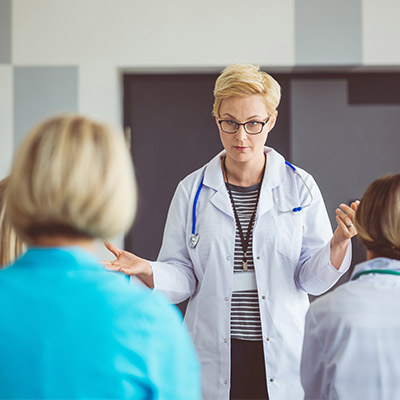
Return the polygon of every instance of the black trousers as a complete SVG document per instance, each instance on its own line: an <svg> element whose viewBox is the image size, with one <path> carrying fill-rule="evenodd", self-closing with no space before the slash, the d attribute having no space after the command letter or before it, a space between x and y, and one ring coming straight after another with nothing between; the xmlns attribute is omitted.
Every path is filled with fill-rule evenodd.
<svg viewBox="0 0 400 400"><path fill-rule="evenodd" d="M231 339L231 378L230 399L244 400L251 399L268 399L265 371L265 367L262 341L252 341Z"/></svg>

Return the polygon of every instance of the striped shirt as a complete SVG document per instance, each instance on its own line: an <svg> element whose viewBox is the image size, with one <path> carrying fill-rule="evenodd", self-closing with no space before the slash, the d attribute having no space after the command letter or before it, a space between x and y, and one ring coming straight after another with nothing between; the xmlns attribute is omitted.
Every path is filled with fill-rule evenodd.
<svg viewBox="0 0 400 400"><path fill-rule="evenodd" d="M231 312L231 337L235 339L250 340L262 340L262 335L259 306L257 290L244 290L242 291L233 291L232 295ZM258 184L248 187L242 187L229 184L232 195L244 236L246 238L248 227L251 217L256 205ZM243 269L243 253L242 244L238 228L236 227L234 258L234 274L244 274ZM252 241L252 231L251 233L247 253L247 266L249 271L254 271L253 250ZM249 228L252 230L253 226Z"/></svg>

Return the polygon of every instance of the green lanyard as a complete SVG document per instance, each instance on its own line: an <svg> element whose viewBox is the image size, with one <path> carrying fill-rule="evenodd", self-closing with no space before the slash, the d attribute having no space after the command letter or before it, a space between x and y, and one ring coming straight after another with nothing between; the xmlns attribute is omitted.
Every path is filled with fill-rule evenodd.
<svg viewBox="0 0 400 400"><path fill-rule="evenodd" d="M362 275L375 273L378 274L397 275L399 275L400 277L400 273L399 271L389 270L368 270L366 271L362 271L354 275L351 280L355 280L361 276Z"/></svg>

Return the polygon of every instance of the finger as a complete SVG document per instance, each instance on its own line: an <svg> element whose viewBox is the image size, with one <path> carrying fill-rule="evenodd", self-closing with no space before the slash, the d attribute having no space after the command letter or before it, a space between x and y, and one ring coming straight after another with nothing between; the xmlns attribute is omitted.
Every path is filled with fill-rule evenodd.
<svg viewBox="0 0 400 400"><path fill-rule="evenodd" d="M358 200L355 201L351 203L351 208L355 211L356 211L360 203L360 201Z"/></svg>
<svg viewBox="0 0 400 400"><path fill-rule="evenodd" d="M109 241L105 241L104 244L107 249L114 254L114 256L118 258L122 251L116 246L110 242Z"/></svg>
<svg viewBox="0 0 400 400"><path fill-rule="evenodd" d="M117 265L109 264L105 266L106 269L110 271L120 271L121 269L121 267Z"/></svg>
<svg viewBox="0 0 400 400"><path fill-rule="evenodd" d="M336 219L343 223L346 228L348 228L352 227L353 223L353 221L351 217L347 214L343 213L340 209L337 209L336 211L336 215L337 213Z"/></svg>
<svg viewBox="0 0 400 400"><path fill-rule="evenodd" d="M344 204L341 204L338 209L341 213L350 217L351 218L353 218L355 214L355 209ZM356 207L358 206L353 206Z"/></svg>
<svg viewBox="0 0 400 400"><path fill-rule="evenodd" d="M353 208L352 208L349 206L343 203L341 204L339 205L341 206L339 206L342 211L347 214L350 213L350 214L355 212L354 211Z"/></svg>
<svg viewBox="0 0 400 400"><path fill-rule="evenodd" d="M350 223L351 224L347 224L338 216L336 216L336 219L338 226L342 231L345 235L345 236L349 237L350 236L349 233L351 232L349 232L353 227L354 226Z"/></svg>
<svg viewBox="0 0 400 400"><path fill-rule="evenodd" d="M136 271L136 272L132 270L132 268L121 267L119 270L121 272L129 276L131 275L135 275L139 272Z"/></svg>
<svg viewBox="0 0 400 400"><path fill-rule="evenodd" d="M342 220L339 216L336 216L336 219L338 226L347 237L350 238L354 237L358 233L355 227L352 222L349 224L348 224Z"/></svg>
<svg viewBox="0 0 400 400"><path fill-rule="evenodd" d="M347 218L351 218L351 214L349 213L344 212L342 209L338 208L337 210L336 208L336 213L344 222L346 219Z"/></svg>
<svg viewBox="0 0 400 400"><path fill-rule="evenodd" d="M103 266L107 268L108 269L113 269L113 270L121 268L119 267L121 266L116 263L112 261L109 261L105 260L101 262Z"/></svg>

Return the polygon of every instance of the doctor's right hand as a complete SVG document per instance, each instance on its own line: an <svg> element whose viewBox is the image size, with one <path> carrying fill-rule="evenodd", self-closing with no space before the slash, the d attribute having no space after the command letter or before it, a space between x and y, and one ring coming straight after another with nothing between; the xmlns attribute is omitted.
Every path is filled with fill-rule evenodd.
<svg viewBox="0 0 400 400"><path fill-rule="evenodd" d="M154 288L153 272L150 263L146 260L139 257L127 251L120 249L110 242L106 241L104 243L106 247L109 251L113 253L116 258L114 261L102 261L103 265L109 270L122 272L127 275L135 275L145 283L149 288Z"/></svg>

